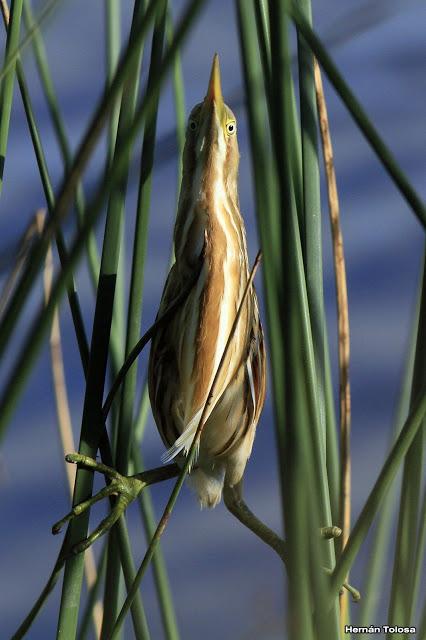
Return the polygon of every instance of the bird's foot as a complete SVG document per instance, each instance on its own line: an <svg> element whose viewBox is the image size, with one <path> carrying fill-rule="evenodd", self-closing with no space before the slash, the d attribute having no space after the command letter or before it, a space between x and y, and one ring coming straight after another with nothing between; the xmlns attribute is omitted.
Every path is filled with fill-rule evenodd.
<svg viewBox="0 0 426 640"><path fill-rule="evenodd" d="M72 552L76 554L86 550L96 540L107 532L117 521L124 512L129 504L134 500L148 483L135 476L123 476L114 469L91 458L77 453L66 455L65 460L69 463L73 463L82 468L100 472L109 480L109 484L92 497L78 504L63 518L54 524L52 528L52 534L58 534L65 524L86 511L94 504L104 498L116 495L117 499L109 514L87 538L73 546Z"/></svg>

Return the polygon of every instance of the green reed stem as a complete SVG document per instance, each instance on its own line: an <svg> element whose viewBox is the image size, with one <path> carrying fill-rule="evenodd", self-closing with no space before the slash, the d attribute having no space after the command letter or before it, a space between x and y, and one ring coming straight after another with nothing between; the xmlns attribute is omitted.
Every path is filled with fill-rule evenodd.
<svg viewBox="0 0 426 640"><path fill-rule="evenodd" d="M106 0L105 5L105 16L106 38L107 43L106 52L106 77L108 87L112 84L119 61L121 38L121 5L114 0ZM107 160L108 166L112 162L116 143L120 111L120 95L117 99L111 111L108 126L108 137Z"/></svg>
<svg viewBox="0 0 426 640"><path fill-rule="evenodd" d="M94 608L100 590L101 584L105 574L107 553L107 544L104 544L103 548L102 548L99 561L97 567L96 581L94 583L88 594L87 600L81 619L77 636L78 640L85 640L89 632Z"/></svg>
<svg viewBox="0 0 426 640"><path fill-rule="evenodd" d="M160 608L165 637L168 640L179 640L179 633L175 611L166 566L161 548L160 542L156 548L152 558L152 564L154 581ZM146 538L149 542L153 537L156 529L156 520L151 495L147 486L141 493L138 498L139 507L145 530ZM132 448L131 456L132 462L132 468L131 473L140 472L145 468L143 463L138 444L134 442Z"/></svg>
<svg viewBox="0 0 426 640"><path fill-rule="evenodd" d="M338 440L337 435L333 385L329 349L328 338L327 335L324 341L325 351L325 407L326 429L326 454L328 483L330 495L330 501L332 522L338 522L339 514L340 474L340 466Z"/></svg>
<svg viewBox="0 0 426 640"><path fill-rule="evenodd" d="M6 154L12 105L15 77L16 56L14 59L11 54L18 49L20 30L23 0L12 0L11 4L9 28L7 30L5 57L5 65L9 68L1 82L0 89L1 102L0 125L0 194L2 189L4 169Z"/></svg>
<svg viewBox="0 0 426 640"><path fill-rule="evenodd" d="M117 531L115 527L108 538L107 564L104 595L104 614L101 638L107 638L115 619L119 600L122 596L123 588L120 560L117 548ZM110 0L105 3L106 63L106 81L109 86L113 80L119 61L121 38L121 4ZM111 335L115 336L120 355L118 361L109 363L112 380L116 375L124 353L124 276L126 258L125 253L125 236L124 231L122 235L115 294ZM124 96L123 92L117 99L111 112L108 125L106 166L111 166L114 156ZM113 191L110 197L109 206L115 206L118 212L124 207L125 189L121 193ZM116 451L117 441L118 407L113 404L112 427L112 450ZM135 91L137 86L140 69L140 61L137 69L133 70L131 82L136 82ZM144 3L140 3L139 8L141 15L145 9ZM134 10L132 24L136 14Z"/></svg>
<svg viewBox="0 0 426 640"><path fill-rule="evenodd" d="M282 347L277 293L281 288L280 272L278 267L280 259L278 242L281 234L281 223L277 199L277 187L271 161L271 156L266 135L267 112L263 93L260 88L262 83L262 71L256 44L257 33L253 9L247 6L243 0L236 0L236 6L240 47L240 56L243 69L249 125L252 165L255 188L254 193L256 208L256 218L261 247L264 253L263 268L263 281L266 300L268 337L271 345L270 356L273 374L272 379L274 391L274 408L277 422L284 421L283 394L283 370L281 357ZM276 435L280 440L280 432Z"/></svg>
<svg viewBox="0 0 426 640"><path fill-rule="evenodd" d="M116 527L108 537L106 573L103 602L104 606L104 613L102 625L101 640L106 639L114 623L123 587L120 561L117 546L118 537ZM106 83L108 87L113 80L119 61L121 38L121 5L113 0L107 0L104 10L105 16L106 51ZM122 233L113 311L111 333L116 339L120 357L117 361L110 363L111 378L115 377L123 356L124 346L124 288L123 284L125 259L125 232ZM121 113L125 100L123 91L117 98L110 114L108 125L106 166L110 167L113 161L116 146ZM111 193L108 205L115 207L117 216L123 211L125 195L125 188ZM116 452L117 438L118 408L113 404L113 410L111 434L112 450ZM138 64L132 73L130 83L135 84L135 92L137 92L140 64L138 59ZM140 3L139 7L141 15L145 9L144 3ZM132 24L136 15L134 10Z"/></svg>
<svg viewBox="0 0 426 640"><path fill-rule="evenodd" d="M118 537L120 544L124 546L125 552L123 556L121 553L121 559L125 583L128 592L131 588L135 579L136 571L133 559L131 545L125 522L123 518L117 523ZM134 631L136 638L142 640L150 640L150 634L145 613L142 604L140 594L137 595L131 606L131 613ZM111 637L108 632L107 638Z"/></svg>
<svg viewBox="0 0 426 640"><path fill-rule="evenodd" d="M102 422L101 411L106 371L111 324L119 246L121 215L112 217L109 208L105 226L105 232L91 343L79 449L81 453L92 457L96 455ZM76 632L83 567L83 554L66 560L57 634L57 638L73 638ZM73 500L73 506L86 499L91 494L93 483L93 474L79 468L77 472ZM88 515L84 514L82 517L70 523L70 541L73 546L87 535Z"/></svg>
<svg viewBox="0 0 426 640"><path fill-rule="evenodd" d="M104 607L106 611L103 622L102 637L108 638L117 616L121 577L120 558L116 542L118 528L114 528L109 538L107 567L104 597ZM123 89L119 110L118 128L110 127L109 138L109 147L114 144L112 157L123 141L123 137L133 121L136 105L144 44L142 40L139 50L139 55L134 63L134 67ZM130 164L130 148L126 160L125 176L110 195L108 207L113 217L122 216L124 212L128 172ZM113 325L120 344L124 342L125 315L124 310L124 287L123 278L118 275L116 292L120 299L114 298L114 320ZM145 2L135 2L134 7L130 35L130 40L135 38L136 31L145 11ZM114 451L120 450L120 442L116 441L119 436L119 417L117 408L117 415L113 423L112 437ZM110 10L108 22L113 22L119 5L115 4ZM116 39L120 36L112 24L109 29L110 37ZM124 258L120 251L118 270L123 274L124 264ZM116 63L113 53L109 52L108 58L110 66ZM119 368L117 363L112 372L115 379ZM119 49L119 43L111 43L110 49ZM114 68L109 70L109 75L113 76ZM123 249L124 236L120 240ZM121 350L124 356L124 344Z"/></svg>
<svg viewBox="0 0 426 640"><path fill-rule="evenodd" d="M174 104L176 124L177 158L177 196L179 196L182 171L182 165L183 151L185 142L186 122L185 94L182 69L181 57L179 53L175 57L173 68L173 82ZM168 47L172 41L174 28L173 25L173 20L169 6L166 25L166 35Z"/></svg>
<svg viewBox="0 0 426 640"><path fill-rule="evenodd" d="M325 341L327 337L324 309L321 219L320 184L318 148L318 121L314 74L313 57L312 53L298 33L299 90L300 98L301 135L303 179L303 211L305 234L304 238L305 244L304 254L305 260L306 285L315 354L320 422L325 448L326 444L325 395ZM312 25L312 12L310 0L302 0L299 5L308 23Z"/></svg>
<svg viewBox="0 0 426 640"><path fill-rule="evenodd" d="M123 231L122 235L114 303L111 339L115 341L117 350L120 358L110 361L111 377L115 377L124 353L125 309L125 274L126 256L125 235ZM121 39L121 3L111 0L107 0L105 6L106 30L106 80L107 86L111 85L119 63ZM109 118L107 142L106 162L109 167L112 161L116 144L118 131L122 99L118 95ZM114 416L112 437L113 447L116 442L116 416ZM145 0L139 0L140 16L145 10ZM143 50L143 42L140 50Z"/></svg>

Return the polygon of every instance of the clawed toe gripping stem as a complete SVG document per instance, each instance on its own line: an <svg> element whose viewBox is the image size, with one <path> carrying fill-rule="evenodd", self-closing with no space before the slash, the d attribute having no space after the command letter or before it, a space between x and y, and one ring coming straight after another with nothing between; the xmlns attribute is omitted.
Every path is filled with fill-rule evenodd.
<svg viewBox="0 0 426 640"><path fill-rule="evenodd" d="M73 546L72 553L77 554L85 550L96 540L107 532L121 516L129 505L149 482L144 481L140 476L144 475L127 477L120 474L112 468L82 454L74 453L66 455L65 460L69 463L73 463L82 468L102 473L106 477L108 484L96 494L90 498L74 506L69 513L53 525L52 530L53 534L57 535L65 524L86 511L94 504L107 497L118 496L109 514L87 538Z"/></svg>
<svg viewBox="0 0 426 640"><path fill-rule="evenodd" d="M179 474L179 467L175 463L145 471L132 476L123 476L114 469L87 456L77 453L72 453L65 456L66 462L76 464L81 468L102 473L106 478L107 486L88 499L74 506L69 513L53 525L52 530L53 535L58 534L64 525L86 511L94 504L107 497L117 496L111 507L111 511L108 515L89 536L72 547L71 552L77 554L85 550L100 537L109 531L112 527L123 514L129 505L141 492L146 486L175 477Z"/></svg>

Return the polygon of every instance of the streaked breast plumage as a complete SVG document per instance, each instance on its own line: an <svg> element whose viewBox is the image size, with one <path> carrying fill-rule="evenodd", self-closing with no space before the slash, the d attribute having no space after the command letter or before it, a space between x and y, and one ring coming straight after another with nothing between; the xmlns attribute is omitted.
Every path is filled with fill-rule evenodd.
<svg viewBox="0 0 426 640"><path fill-rule="evenodd" d="M195 106L189 117L183 163L182 184L174 235L176 261L172 267L165 285L159 311L160 316L182 289L202 256L202 268L197 282L168 325L156 333L152 343L149 366L149 390L154 417L162 439L168 450L162 459L181 461L191 445L249 275L244 223L239 210L237 183L239 157L235 116L222 99L218 59L215 55L207 95L203 102ZM224 482L232 486L240 481L250 453L265 394L265 351L256 295L253 287L246 302L217 384L215 396L209 407L208 418L202 433L196 466L191 473L190 482L197 492L201 506L215 506L220 499Z"/></svg>

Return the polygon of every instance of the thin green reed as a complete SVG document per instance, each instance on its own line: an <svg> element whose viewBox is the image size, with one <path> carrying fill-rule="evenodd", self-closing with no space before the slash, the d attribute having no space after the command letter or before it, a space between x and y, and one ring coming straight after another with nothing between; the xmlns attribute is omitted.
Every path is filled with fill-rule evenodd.
<svg viewBox="0 0 426 640"><path fill-rule="evenodd" d="M123 140L123 136L131 124L134 116L136 105L144 46L143 40L139 46L139 51L128 79L123 88L121 96L117 101L118 112L117 119L114 108L111 114L108 133L108 143L107 166L112 166L115 154ZM115 527L109 536L104 598L104 614L102 630L102 638L108 636L116 618L121 589L121 577L120 556L117 543L118 527ZM124 283L125 259L122 254L125 244L124 232L121 232L117 279L113 307L113 330L120 346L120 363L124 355L124 344L121 348L124 338L125 317L124 310ZM107 82L111 81L116 70L120 45L119 13L121 7L116 3L110 3L106 5L107 15ZM125 174L122 179L111 192L108 203L108 214L113 218L124 216L128 174L130 163L130 148L126 160ZM129 41L134 40L136 30L145 12L145 2L136 2L134 6ZM115 456L117 448L118 426L119 415L118 406L114 403L112 421L112 448ZM117 375L118 369L113 365L112 370L113 379Z"/></svg>
<svg viewBox="0 0 426 640"><path fill-rule="evenodd" d="M123 357L124 345L124 329L125 323L124 312L125 278L126 250L125 234L123 230L122 236L118 267L110 343L110 349L116 348L119 355L119 359L111 359L110 366L110 374L113 379L116 375ZM106 85L110 86L114 78L120 58L121 38L121 4L111 0L107 0L104 7L105 19L106 47L105 51L106 73ZM111 166L117 138L121 104L121 96L118 96L112 109L108 124L107 135L106 165ZM112 420L113 420L112 445L114 451L116 434L116 409L114 405ZM141 0L140 5L141 12L145 10L145 1ZM95 285L95 291L97 286L97 281Z"/></svg>
<svg viewBox="0 0 426 640"><path fill-rule="evenodd" d="M325 347L324 343L327 338L324 312L321 215L319 163L318 150L318 121L314 75L313 56L311 51L305 44L302 37L298 33L298 61L300 104L303 191L304 244L306 284L313 338L315 356L318 391L318 407L325 448L326 439L325 400L324 388L325 368ZM312 12L310 0L302 0L299 5L308 22L312 24Z"/></svg>
<svg viewBox="0 0 426 640"><path fill-rule="evenodd" d="M169 582L166 565L161 549L161 545L159 542L152 557L152 566L155 584L165 636L167 640L179 640L180 637L177 622L174 604ZM146 487L138 496L138 501L141 517L143 521L147 543L153 538L156 528L156 519L150 491L146 491L150 487ZM139 473L145 468L139 448L139 444L134 443L132 448L130 473Z"/></svg>
<svg viewBox="0 0 426 640"><path fill-rule="evenodd" d="M105 5L105 26L107 46L106 47L106 79L108 87L113 82L120 56L121 32L121 11L120 4L113 0L106 0ZM117 137L120 111L120 96L118 96L111 111L108 126L108 142L106 163L110 165L112 161ZM146 3L142 2L142 11Z"/></svg>
<svg viewBox="0 0 426 640"><path fill-rule="evenodd" d="M92 619L92 615L100 590L105 575L107 552L107 543L105 543L102 548L97 565L97 571L96 580L92 587L88 593L85 607L83 613L82 613L77 635L78 640L86 640L88 634L90 630L90 626Z"/></svg>
<svg viewBox="0 0 426 640"><path fill-rule="evenodd" d="M5 52L5 64L8 68L7 72L1 81L0 90L1 108L0 117L0 195L3 184L3 178L9 130L11 112L15 79L15 72L16 60L13 56L18 49L19 41L23 0L12 0L11 5L9 27L7 31L6 47Z"/></svg>
<svg viewBox="0 0 426 640"><path fill-rule="evenodd" d="M182 170L182 160L185 141L186 121L185 95L181 59L179 53L175 58L173 66L173 86L176 127L177 157L177 196L179 196ZM170 6L167 13L166 32L166 36L169 47L173 37L173 19Z"/></svg>
<svg viewBox="0 0 426 640"><path fill-rule="evenodd" d="M245 89L248 98L247 103L253 176L255 188L254 192L256 211L256 217L261 248L264 253L262 272L265 292L267 315L267 331L270 344L274 346L268 351L273 372L272 381L274 392L274 406L276 421L282 423L284 419L284 411L282 350L278 301L282 284L280 278L281 274L278 268L280 257L278 244L281 232L281 221L279 217L275 175L272 169L271 156L267 137L265 133L267 125L267 113L264 95L261 89L263 85L263 75L256 45L257 34L253 7L249 7L241 0L237 0L236 5L240 46L240 56L243 70ZM278 440L282 435L277 432ZM279 463L283 462L279 457Z"/></svg>
<svg viewBox="0 0 426 640"><path fill-rule="evenodd" d="M106 638L115 619L118 600L122 597L123 587L120 559L117 551L118 535L118 528L114 529L108 537L107 550L106 571L103 600L104 614L102 623L101 638ZM123 229L120 245L120 252L117 270L116 288L114 297L113 314L111 330L110 346L114 335L120 355L118 362L110 361L110 373L112 380L116 375L124 353L124 293L125 249L125 233ZM121 41L121 4L111 0L107 0L104 7L106 48L105 49L106 83L108 87L113 80L119 62ZM106 166L110 167L114 158L120 120L120 114L124 109L126 85L123 93L118 96L110 114L107 131L107 139ZM116 190L111 193L108 206L114 206L119 215L125 204L125 190ZM118 410L115 402L112 407L111 424L111 438L113 456L116 449ZM137 91L141 62L141 56L135 66L128 86L133 84L135 95ZM141 13L146 9L142 1L139 7ZM131 113L127 113L130 122ZM122 129L124 121L122 117L121 124ZM134 11L133 21L136 15Z"/></svg>

